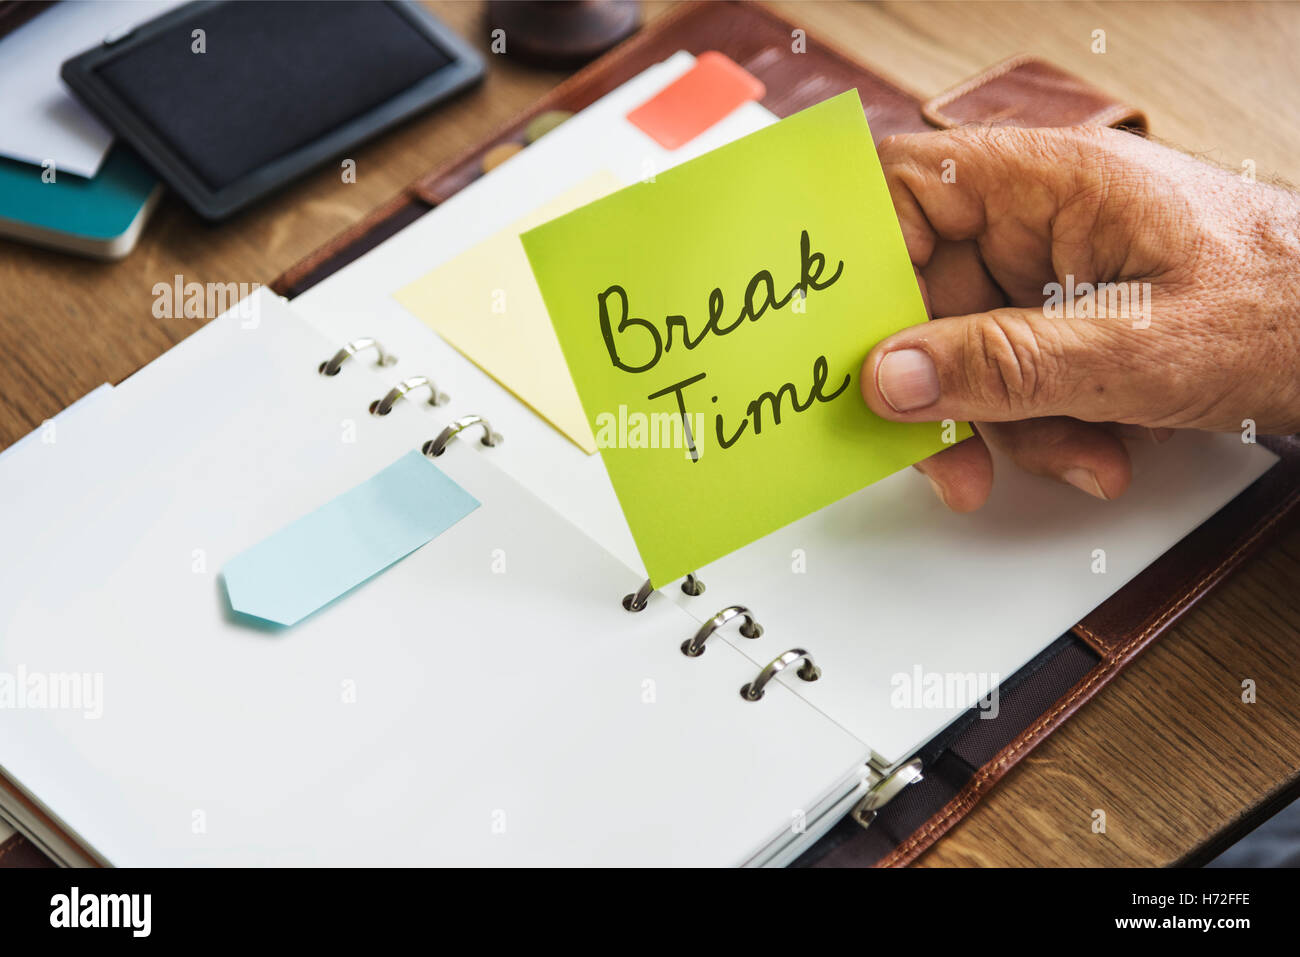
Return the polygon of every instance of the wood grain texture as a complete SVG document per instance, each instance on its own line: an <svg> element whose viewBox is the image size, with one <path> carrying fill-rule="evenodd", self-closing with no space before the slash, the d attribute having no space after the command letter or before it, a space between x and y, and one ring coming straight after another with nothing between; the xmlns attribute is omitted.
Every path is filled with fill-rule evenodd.
<svg viewBox="0 0 1300 957"><path fill-rule="evenodd" d="M1194 853L1300 779L1300 538L1299 528L1266 549L1223 589L1203 603L1012 772L978 808L920 861L921 865L1023 865L1170 864ZM135 251L122 263L101 265L0 240L0 448L101 383L119 381L195 330L203 319L154 319L152 286L180 274L189 282L267 282L435 165L482 137L560 81L563 74L516 66L507 57L489 56L489 78L478 90L356 151L357 183L343 184L337 167L323 169L238 218L216 226L205 224L172 197L166 198ZM1259 175L1300 182L1300 92L1292 54L1300 45L1300 5L1288 3L910 3L778 2L771 5L815 38L824 39L923 95L934 94L1004 57L1024 51L1044 55L1148 112L1155 135L1235 168L1252 159ZM480 3L434 3L429 5L463 35L485 48ZM1258 681L1258 703L1241 703L1242 678ZM1090 53L1093 30L1106 30L1107 54ZM1092 833L1093 810L1107 812L1106 834ZM646 3L646 17L659 17L670 4Z"/></svg>

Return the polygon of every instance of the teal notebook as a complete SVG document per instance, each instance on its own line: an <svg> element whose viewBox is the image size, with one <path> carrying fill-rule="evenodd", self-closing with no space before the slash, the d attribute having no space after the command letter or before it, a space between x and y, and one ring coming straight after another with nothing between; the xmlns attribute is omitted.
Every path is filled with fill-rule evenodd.
<svg viewBox="0 0 1300 957"><path fill-rule="evenodd" d="M131 251L163 188L158 179L129 148L118 143L111 150L94 178L88 179L58 171L54 182L44 182L42 167L0 157L0 236L102 259L118 259Z"/></svg>

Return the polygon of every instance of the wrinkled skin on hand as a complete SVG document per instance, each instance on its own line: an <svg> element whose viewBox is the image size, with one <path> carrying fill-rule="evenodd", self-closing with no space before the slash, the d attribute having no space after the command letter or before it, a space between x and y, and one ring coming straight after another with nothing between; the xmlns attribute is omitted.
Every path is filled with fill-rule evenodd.
<svg viewBox="0 0 1300 957"><path fill-rule="evenodd" d="M1123 438L1162 441L1176 429L1240 431L1248 418L1260 434L1300 431L1300 197L1284 188L1254 182L1131 134L1100 128L1033 130L980 128L889 137L878 151L932 320L886 338L867 355L861 377L864 400L879 416L898 421L971 420L979 434L918 464L950 508L964 512L981 506L991 490L993 473L988 444L1004 450L1020 467L1108 499L1123 494L1132 474ZM1045 312L1045 284L1067 282L1150 283L1149 326L1118 317L1067 318Z"/></svg>

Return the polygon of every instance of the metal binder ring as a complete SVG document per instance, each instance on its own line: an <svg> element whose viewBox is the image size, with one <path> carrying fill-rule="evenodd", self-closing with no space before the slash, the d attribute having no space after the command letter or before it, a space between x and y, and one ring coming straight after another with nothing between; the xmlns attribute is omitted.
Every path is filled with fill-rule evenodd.
<svg viewBox="0 0 1300 957"><path fill-rule="evenodd" d="M689 596L698 596L704 593L705 589L704 583L692 572L687 574L681 586L682 592Z"/></svg>
<svg viewBox="0 0 1300 957"><path fill-rule="evenodd" d="M481 426L484 433L480 441L484 446L493 447L503 441L503 437L492 431L491 427L487 420L477 415L466 415L454 421L441 432L437 437L423 444L422 451L426 456L435 457L442 455L448 442L464 429L477 425Z"/></svg>
<svg viewBox="0 0 1300 957"><path fill-rule="evenodd" d="M451 398L446 394L439 391L433 381L428 376L415 376L403 380L396 384L382 399L376 400L370 404L369 410L373 415L383 416L390 413L395 403L417 389L428 388L430 392L429 405L436 406L443 404Z"/></svg>
<svg viewBox="0 0 1300 957"><path fill-rule="evenodd" d="M624 608L631 612L638 612L645 609L650 595L655 591L648 578L640 587L637 592L625 595L622 602ZM691 571L686 576L681 586L683 593L692 596L702 595L705 590L705 584Z"/></svg>
<svg viewBox="0 0 1300 957"><path fill-rule="evenodd" d="M869 788L864 796L855 806L850 813L851 817L865 828L873 822L881 808L885 806L907 787L923 780L923 761L918 757L910 760L879 780Z"/></svg>
<svg viewBox="0 0 1300 957"><path fill-rule="evenodd" d="M333 376L338 374L343 363L358 353L372 348L376 350L378 357L377 365L382 367L394 364L397 360L396 356L386 353L378 341L372 338L361 338L349 342L330 359L319 364L318 370L322 375Z"/></svg>
<svg viewBox="0 0 1300 957"><path fill-rule="evenodd" d="M734 605L720 611L701 627L695 636L682 644L681 649L684 654L690 657L698 657L704 653L706 640L718 629L734 618L743 616L744 620L739 629L740 635L754 640L762 635L763 630L748 609L743 606Z"/></svg>
<svg viewBox="0 0 1300 957"><path fill-rule="evenodd" d="M624 596L623 601L623 607L630 612L638 612L644 610L647 605L649 597L654 590L648 578L635 593Z"/></svg>
<svg viewBox="0 0 1300 957"><path fill-rule="evenodd" d="M799 647L787 651L770 662L760 673L754 681L743 686L740 693L745 701L757 701L763 697L765 685L780 672L801 659L805 662L795 673L804 681L814 681L821 677L821 669L816 666L810 653Z"/></svg>

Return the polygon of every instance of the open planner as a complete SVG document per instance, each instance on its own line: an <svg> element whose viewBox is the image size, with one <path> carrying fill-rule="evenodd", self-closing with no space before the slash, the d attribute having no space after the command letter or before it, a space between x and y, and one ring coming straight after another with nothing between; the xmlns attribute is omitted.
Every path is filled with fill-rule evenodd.
<svg viewBox="0 0 1300 957"><path fill-rule="evenodd" d="M290 302L264 287L123 383L96 391L0 455L0 522L16 545L0 555L0 673L85 678L83 707L0 710L0 812L60 863L117 865L788 865L852 811L866 825L877 807L924 772L913 757L992 690L982 684L936 707L899 705L900 677L920 673L1010 677L1276 463L1275 454L1232 435L1181 434L1162 447L1133 447L1134 485L1122 500L1104 503L1001 466L991 503L971 517L949 514L909 468L747 545L636 602L646 575L602 462L404 306L399 291L598 175L624 185L765 127L776 117L757 101L745 102L683 147L667 150L625 116L693 66L694 56L680 51L640 72L513 157ZM479 504L426 545L290 628L272 628L230 611L219 572L239 553L442 435L434 465ZM398 383L426 376L445 403L409 395L381 416L370 412ZM319 369L344 349L337 376ZM1105 573L1089 570L1104 542ZM492 286L462 290L488 301ZM706 653L683 653L699 637Z"/></svg>

